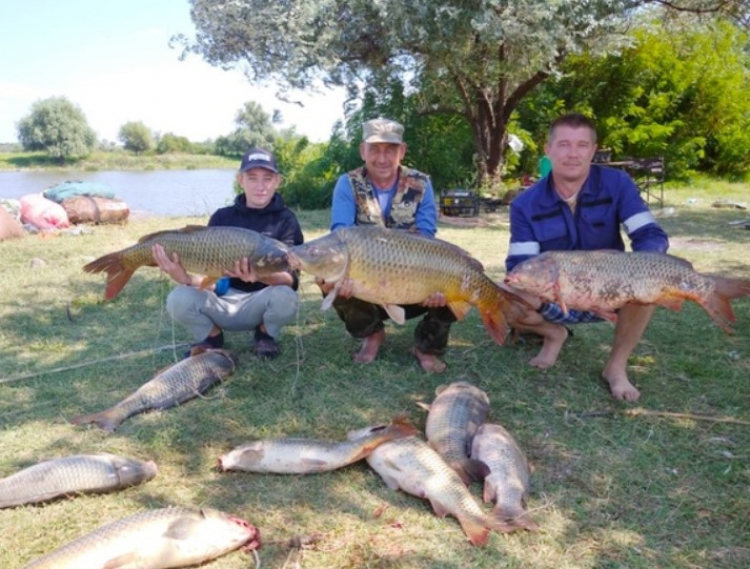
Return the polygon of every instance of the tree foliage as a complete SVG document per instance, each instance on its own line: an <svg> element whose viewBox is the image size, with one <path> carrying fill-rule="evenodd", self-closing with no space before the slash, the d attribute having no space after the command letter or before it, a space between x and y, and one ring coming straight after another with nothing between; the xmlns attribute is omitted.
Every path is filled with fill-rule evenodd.
<svg viewBox="0 0 750 569"><path fill-rule="evenodd" d="M750 169L750 100L746 95L750 87L750 44L747 33L726 22L701 22L689 15L675 20L651 20L633 31L634 45L618 55L595 57L584 54L569 59L563 67L565 74L561 79L549 82L521 106L521 122L543 140L550 117L543 110L577 110L591 115L596 120L602 145L612 149L616 157L665 157L671 176L677 176L694 169L725 175L735 175ZM534 119L545 118L541 128Z"/></svg>
<svg viewBox="0 0 750 569"><path fill-rule="evenodd" d="M183 153L194 152L196 149L187 137L176 135L172 133L167 133L161 136L160 136L156 145L156 152L160 154L175 153Z"/></svg>
<svg viewBox="0 0 750 569"><path fill-rule="evenodd" d="M273 124L280 122L280 114L275 110L273 116L268 114L258 103L251 101L245 103L244 107L238 111L235 120L236 129L227 136L219 137L216 142L216 150L218 154L226 156L239 157L251 147L261 147L273 151L278 132Z"/></svg>
<svg viewBox="0 0 750 569"><path fill-rule="evenodd" d="M464 117L470 126L480 179L498 176L502 169L511 118L519 103L547 78L557 73L566 56L584 51L594 54L617 52L629 43L626 33L634 12L657 0L598 0L590 3L577 0L480 0L460 3L453 0L378 0L289 0L281 3L262 0L191 0L191 15L198 33L194 43L181 38L187 50L199 53L212 65L229 66L242 63L251 82L274 81L283 88L309 88L318 82L348 86L354 94L363 81L387 83L399 78L419 95L419 107L422 113L446 113ZM741 18L743 0L670 0L670 9L699 9L707 12L723 10Z"/></svg>
<svg viewBox="0 0 750 569"><path fill-rule="evenodd" d="M142 121L130 121L121 126L118 133L118 139L123 143L123 147L138 154L149 151L154 149L155 144L152 132Z"/></svg>
<svg viewBox="0 0 750 569"><path fill-rule="evenodd" d="M20 120L17 126L19 140L25 150L34 151L46 151L50 157L57 159L61 162L78 159L87 156L95 149L97 140L95 133L88 124L87 120L81 109L64 97L55 97L36 102L32 107L30 114Z"/></svg>

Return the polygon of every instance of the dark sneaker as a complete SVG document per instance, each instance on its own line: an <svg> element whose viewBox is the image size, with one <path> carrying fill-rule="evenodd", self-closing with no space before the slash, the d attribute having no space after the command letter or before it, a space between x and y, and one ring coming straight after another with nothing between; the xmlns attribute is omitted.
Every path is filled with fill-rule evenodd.
<svg viewBox="0 0 750 569"><path fill-rule="evenodd" d="M206 337L203 341L191 344L190 349L183 354L183 359L202 352L213 349L218 349L223 348L224 340L223 331L217 335L212 337Z"/></svg>
<svg viewBox="0 0 750 569"><path fill-rule="evenodd" d="M267 334L256 328L254 342L252 349L252 353L258 358L271 360L277 358L281 352L280 348L274 338Z"/></svg>

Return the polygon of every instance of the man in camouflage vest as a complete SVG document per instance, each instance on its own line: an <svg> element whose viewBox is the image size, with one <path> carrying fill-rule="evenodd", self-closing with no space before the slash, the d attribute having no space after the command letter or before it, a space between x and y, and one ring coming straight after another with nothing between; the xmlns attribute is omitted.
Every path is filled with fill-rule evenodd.
<svg viewBox="0 0 750 569"><path fill-rule="evenodd" d="M364 123L360 153L365 165L341 176L335 186L332 203L331 230L349 226L373 224L398 229L417 232L433 238L437 230L437 207L429 176L401 165L406 149L403 139L403 125L389 119L377 118ZM423 370L430 372L443 372L446 366L440 358L446 351L450 326L456 319L448 307L443 293L435 293L422 304L404 306L406 319L425 314L424 318L415 328L415 345L412 351ZM375 359L385 338L384 321L389 317L382 307L352 297L351 283L343 283L333 305L352 337L363 340L361 348L352 356L356 363L369 363ZM317 280L324 293L330 291L333 285Z"/></svg>

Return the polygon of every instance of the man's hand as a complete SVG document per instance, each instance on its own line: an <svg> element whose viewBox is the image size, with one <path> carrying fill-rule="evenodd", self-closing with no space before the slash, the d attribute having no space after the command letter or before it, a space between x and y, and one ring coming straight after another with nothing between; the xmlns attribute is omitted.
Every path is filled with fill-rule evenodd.
<svg viewBox="0 0 750 569"><path fill-rule="evenodd" d="M175 252L170 259L162 245L155 243L152 247L152 256L161 270L168 275L175 281L180 284L186 285L190 285L190 277L179 261L179 255Z"/></svg>
<svg viewBox="0 0 750 569"><path fill-rule="evenodd" d="M226 275L233 278L237 278L245 282L254 283L260 281L257 275L253 270L246 256L240 260L235 262L235 266L233 270L224 271Z"/></svg>
<svg viewBox="0 0 750 569"><path fill-rule="evenodd" d="M422 306L430 308L434 308L446 306L446 299L444 293L436 292L431 295L421 303Z"/></svg>

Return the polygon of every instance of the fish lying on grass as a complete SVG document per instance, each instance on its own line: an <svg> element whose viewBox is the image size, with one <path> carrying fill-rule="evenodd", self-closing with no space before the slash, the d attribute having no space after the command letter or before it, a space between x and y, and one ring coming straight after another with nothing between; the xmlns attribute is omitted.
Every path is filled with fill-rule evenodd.
<svg viewBox="0 0 750 569"><path fill-rule="evenodd" d="M109 300L117 296L138 268L145 266L157 266L152 254L152 245L161 244L170 258L177 252L181 264L188 272L205 275L201 287L205 288L224 276L227 270L234 270L236 262L246 258L256 274L262 276L289 269L286 254L288 246L276 240L249 229L234 227L187 226L181 229L162 231L143 236L137 244L122 250L102 256L84 266L84 271L91 273L106 272L108 276L104 297Z"/></svg>
<svg viewBox="0 0 750 569"><path fill-rule="evenodd" d="M444 294L448 306L460 321L473 306L477 308L488 332L496 343L503 344L513 322L524 313L525 302L514 294L501 288L485 274L481 263L464 250L450 243L399 230L370 226L357 226L340 229L312 241L289 248L289 264L335 285L323 303L323 309L330 307L343 280L348 278L352 283L354 297L382 306L394 321L402 325L405 321L404 310L400 305L419 304L438 292Z"/></svg>
<svg viewBox="0 0 750 569"><path fill-rule="evenodd" d="M172 507L143 512L106 525L26 565L24 569L162 569L192 566L217 558L239 548L250 551L260 547L260 536L257 528L243 520L219 511L206 508L200 509L191 509Z"/></svg>
<svg viewBox="0 0 750 569"><path fill-rule="evenodd" d="M486 419L489 407L489 398L484 391L469 383L461 381L439 386L436 390L436 398L428 407L428 414L425 428L425 432L428 442L459 475L468 486L472 480L481 480L489 473L488 466L479 461L469 458L472 438L477 429Z"/></svg>
<svg viewBox="0 0 750 569"><path fill-rule="evenodd" d="M235 361L229 352L219 349L215 349L191 356L165 369L122 401L103 411L74 418L70 422L77 424L93 423L111 433L123 422L131 416L150 410L164 410L182 403L196 397L223 380L235 370Z"/></svg>
<svg viewBox="0 0 750 569"><path fill-rule="evenodd" d="M530 517L526 509L526 501L529 493L530 477L527 459L512 435L501 425L486 423L479 427L472 440L471 456L487 465L490 471L484 480L483 498L485 502L495 501L493 514L496 518L504 520L511 524L531 530L538 530L538 526Z"/></svg>
<svg viewBox="0 0 750 569"><path fill-rule="evenodd" d="M44 461L15 473L0 480L0 508L43 502L66 496L83 493L97 493L118 490L150 481L157 474L157 467L152 461L146 462L112 454L103 453L92 455L75 455Z"/></svg>
<svg viewBox="0 0 750 569"><path fill-rule="evenodd" d="M303 474L323 472L341 468L367 457L379 444L399 438L414 435L417 429L398 416L392 423L384 428L355 440L337 441L326 441L298 438L285 438L255 441L238 447L219 458L219 467L221 471L236 470L260 473L293 474Z"/></svg>
<svg viewBox="0 0 750 569"><path fill-rule="evenodd" d="M728 333L732 332L731 325L736 320L729 300L750 295L750 280L736 279L697 273L688 261L671 255L651 252L606 251L548 251L518 264L506 277L505 281L508 285L537 295L545 300L557 303L566 311L571 308L593 312L605 319L615 322L617 309L628 303L661 305L674 310L680 310L684 300L691 300L703 307L716 324Z"/></svg>
<svg viewBox="0 0 750 569"><path fill-rule="evenodd" d="M381 477L389 488L402 490L417 497L427 499L436 515L442 518L449 514L457 518L463 530L473 545L486 545L490 529L502 532L515 531L518 527L495 518L485 512L458 475L428 444L415 436L411 436L380 444L366 459L368 463ZM353 440L370 434L385 426L376 426L350 432L348 437Z"/></svg>

